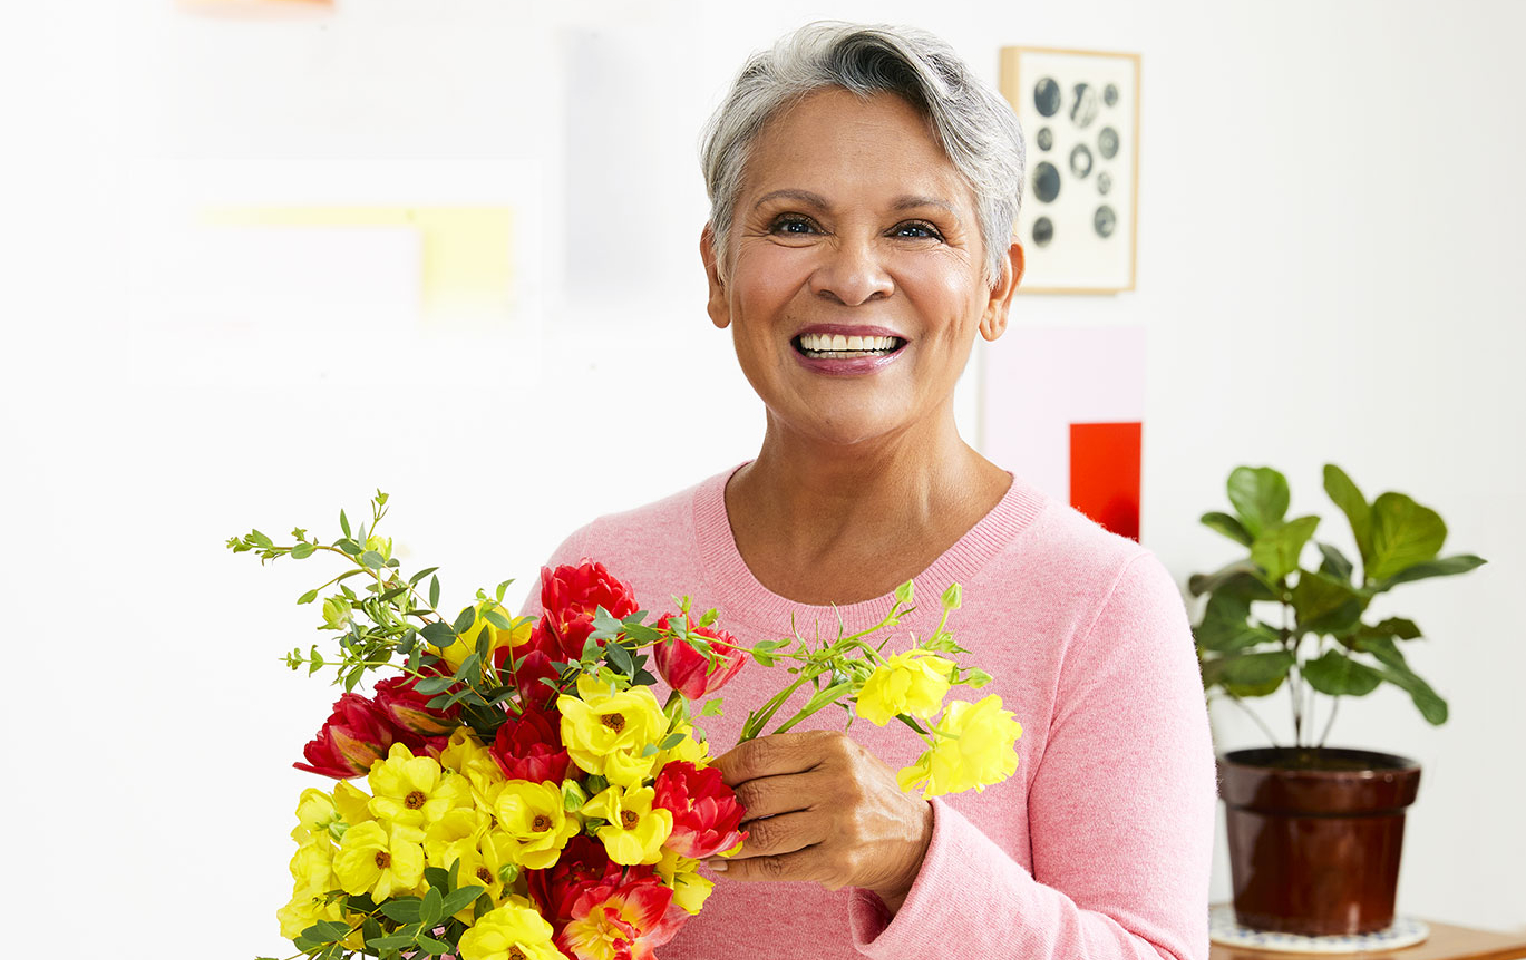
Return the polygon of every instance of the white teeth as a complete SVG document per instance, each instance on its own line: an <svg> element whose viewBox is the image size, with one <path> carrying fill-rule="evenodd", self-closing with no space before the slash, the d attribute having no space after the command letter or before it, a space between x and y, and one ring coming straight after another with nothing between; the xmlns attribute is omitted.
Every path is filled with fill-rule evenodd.
<svg viewBox="0 0 1526 960"><path fill-rule="evenodd" d="M899 338L876 336L810 334L798 336L799 348L811 354L850 355L872 352L887 352L896 349Z"/></svg>

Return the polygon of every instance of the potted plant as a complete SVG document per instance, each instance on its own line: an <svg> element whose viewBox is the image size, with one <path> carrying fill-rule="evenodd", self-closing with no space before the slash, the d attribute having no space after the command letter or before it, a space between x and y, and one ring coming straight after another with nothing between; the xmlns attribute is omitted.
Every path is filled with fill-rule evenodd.
<svg viewBox="0 0 1526 960"><path fill-rule="evenodd" d="M1404 583L1469 572L1486 562L1472 555L1439 556L1448 531L1439 514L1401 493L1385 492L1370 504L1343 470L1329 463L1323 469L1325 491L1347 518L1359 553L1360 569L1331 543L1314 540L1320 517L1285 518L1291 500L1286 477L1270 467L1237 467L1228 477L1227 492L1235 513L1207 512L1200 522L1246 547L1250 555L1212 573L1192 575L1187 585L1193 596L1209 595L1202 620L1193 628L1205 689L1247 708L1243 701L1288 689L1295 742L1278 746L1269 729L1251 712L1273 745L1225 753L1219 759L1220 794L1225 799L1235 912L1238 923L1252 928L1313 936L1365 934L1391 926L1405 809L1416 797L1420 770L1414 760L1387 753L1325 746L1342 697L1365 696L1386 682L1405 691L1428 723L1446 722L1447 702L1411 670L1399 645L1423 635L1414 621L1393 616L1371 624L1363 619L1373 599ZM1279 604L1276 624L1255 619L1253 604ZM1319 567L1307 570L1300 562L1311 540L1319 553ZM1325 702L1322 729L1315 736L1317 700Z"/></svg>

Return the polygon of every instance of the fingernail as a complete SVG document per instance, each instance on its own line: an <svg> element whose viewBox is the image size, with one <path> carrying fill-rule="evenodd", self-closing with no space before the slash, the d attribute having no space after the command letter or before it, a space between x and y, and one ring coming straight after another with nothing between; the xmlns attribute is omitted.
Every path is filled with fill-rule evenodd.
<svg viewBox="0 0 1526 960"><path fill-rule="evenodd" d="M728 864L726 860L717 858L708 860L704 864L714 872L722 873L726 872Z"/></svg>

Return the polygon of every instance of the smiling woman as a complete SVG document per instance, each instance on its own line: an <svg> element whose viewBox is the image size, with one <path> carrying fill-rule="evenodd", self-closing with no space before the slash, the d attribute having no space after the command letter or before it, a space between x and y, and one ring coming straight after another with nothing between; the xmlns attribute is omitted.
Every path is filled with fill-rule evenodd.
<svg viewBox="0 0 1526 960"><path fill-rule="evenodd" d="M721 879L703 913L662 950L665 958L749 955L765 948L774 957L1206 957L1206 904L1214 804L1213 757L1186 611L1169 575L1153 553L1112 534L965 444L955 425L952 393L976 340L1001 336L1023 271L1023 248L1011 239L1025 170L1023 136L1009 108L939 40L918 31L828 23L804 27L747 62L707 131L702 155L712 211L699 239L712 323L730 332L741 369L762 400L767 430L757 458L652 505L593 521L563 542L552 563L598 557L645 596L692 595L745 644L801 632L863 629L883 618L906 579L926 598L956 580L965 587L958 641L997 678L989 687L1023 723L1018 775L981 793L923 799L901 792L893 770L912 763L912 742L874 725L836 733L822 714L792 732L745 742L714 762L746 807L750 836L738 856L709 865ZM742 715L770 690L764 671L749 663L727 689L727 715L708 724L714 754L737 743ZM918 637L934 631L936 604L902 621Z"/></svg>

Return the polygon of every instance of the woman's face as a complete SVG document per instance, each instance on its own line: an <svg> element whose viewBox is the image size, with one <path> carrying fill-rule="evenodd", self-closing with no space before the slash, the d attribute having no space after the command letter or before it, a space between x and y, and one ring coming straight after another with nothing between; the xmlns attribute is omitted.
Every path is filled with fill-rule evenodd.
<svg viewBox="0 0 1526 960"><path fill-rule="evenodd" d="M993 291L982 281L984 255L973 192L941 148L916 110L896 95L878 94L865 101L844 90L829 87L772 119L752 145L729 237L727 281L721 283L706 233L700 244L710 278L709 314L718 327L730 326L741 367L779 425L813 439L844 445L886 437L946 414L977 329L991 340L1001 333L1022 263L1020 246L1012 245L1010 267Z"/></svg>

